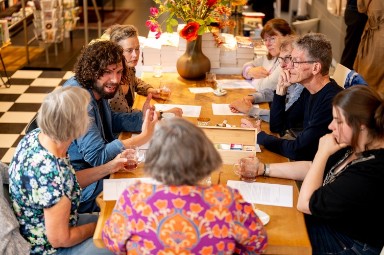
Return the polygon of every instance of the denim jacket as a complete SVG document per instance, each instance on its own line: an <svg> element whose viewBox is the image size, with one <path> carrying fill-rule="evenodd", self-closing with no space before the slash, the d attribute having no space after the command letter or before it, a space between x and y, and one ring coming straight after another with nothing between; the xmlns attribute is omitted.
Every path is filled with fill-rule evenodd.
<svg viewBox="0 0 384 255"><path fill-rule="evenodd" d="M114 112L111 110L107 99L100 99L104 110L104 117L106 125L103 127L102 119L99 112L97 102L92 91L88 89L91 96L91 100L88 109L88 113L90 117L90 124L87 133L83 136L73 141L68 150L71 163L76 171L92 167L99 166L108 162L117 156L124 148L123 142L115 138L114 134L124 131L133 132L141 132L143 117L141 112L123 113ZM96 186L96 182L84 188L81 201L86 201L92 194ZM74 76L65 82L63 86L81 86Z"/></svg>

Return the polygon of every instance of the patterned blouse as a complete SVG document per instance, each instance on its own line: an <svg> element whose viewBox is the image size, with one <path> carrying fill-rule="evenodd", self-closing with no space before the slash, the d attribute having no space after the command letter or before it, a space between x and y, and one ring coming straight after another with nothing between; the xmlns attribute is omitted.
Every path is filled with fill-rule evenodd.
<svg viewBox="0 0 384 255"><path fill-rule="evenodd" d="M117 254L206 254L252 254L264 252L267 245L267 235L262 223L253 211L252 205L244 201L238 191L224 185L202 186L172 186L137 183L127 188L122 194L116 204L111 216L104 227L102 237L107 248Z"/></svg>
<svg viewBox="0 0 384 255"><path fill-rule="evenodd" d="M119 87L118 91L113 98L109 100L109 104L110 104L112 110L116 112L132 112L133 109L132 109L127 100L127 96L132 101L131 104L133 104L135 97L135 92L136 92L140 95L147 96L147 90L153 87L142 80L136 77L136 73L135 68L131 67L129 68L128 69L128 79L129 81L128 86L128 90L127 95L129 92L129 96L124 94L122 86Z"/></svg>
<svg viewBox="0 0 384 255"><path fill-rule="evenodd" d="M76 226L78 218L77 211L81 190L76 178L74 170L68 158L58 158L44 148L40 143L38 137L40 133L40 129L36 129L25 136L18 145L14 156L10 164L9 170L10 180L10 194L13 208L20 225L20 231L24 238L30 242L32 246L31 254L53 254L57 251L50 244L46 235L44 216L44 208L49 208L57 204L64 195L69 198L71 202L71 208L69 220L69 226Z"/></svg>

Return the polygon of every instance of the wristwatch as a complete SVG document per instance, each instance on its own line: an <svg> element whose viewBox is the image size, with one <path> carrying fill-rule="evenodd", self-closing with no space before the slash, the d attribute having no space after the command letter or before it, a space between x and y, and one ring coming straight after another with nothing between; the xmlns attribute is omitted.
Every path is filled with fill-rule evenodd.
<svg viewBox="0 0 384 255"><path fill-rule="evenodd" d="M270 164L264 164L264 169L263 176L265 177L269 177L270 173Z"/></svg>
<svg viewBox="0 0 384 255"><path fill-rule="evenodd" d="M160 110L159 113L159 120L162 119L163 115L163 111Z"/></svg>

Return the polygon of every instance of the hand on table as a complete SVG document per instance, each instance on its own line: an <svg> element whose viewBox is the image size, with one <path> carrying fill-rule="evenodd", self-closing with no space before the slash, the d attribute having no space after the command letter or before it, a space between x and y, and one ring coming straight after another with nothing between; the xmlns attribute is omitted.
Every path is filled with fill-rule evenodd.
<svg viewBox="0 0 384 255"><path fill-rule="evenodd" d="M258 79L265 78L268 76L269 76L269 72L263 67L261 66L257 66L259 67L253 67L248 71L247 75L254 79Z"/></svg>
<svg viewBox="0 0 384 255"><path fill-rule="evenodd" d="M244 97L244 98L236 100L229 104L230 110L235 113L239 113L240 112L244 113L248 113L249 111L252 107L252 101L247 98L249 97Z"/></svg>
<svg viewBox="0 0 384 255"><path fill-rule="evenodd" d="M182 117L183 113L182 109L177 107L173 107L175 108L172 108L168 110L164 111L165 112L173 113L176 115L174 116Z"/></svg>

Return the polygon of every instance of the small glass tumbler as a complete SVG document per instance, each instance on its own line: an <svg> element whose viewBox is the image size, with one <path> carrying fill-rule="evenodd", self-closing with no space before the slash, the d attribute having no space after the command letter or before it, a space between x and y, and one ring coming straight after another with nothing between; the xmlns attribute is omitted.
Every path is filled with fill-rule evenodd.
<svg viewBox="0 0 384 255"><path fill-rule="evenodd" d="M161 77L162 77L163 68L162 67L159 63L158 65L154 65L153 68L154 77L160 78Z"/></svg>

